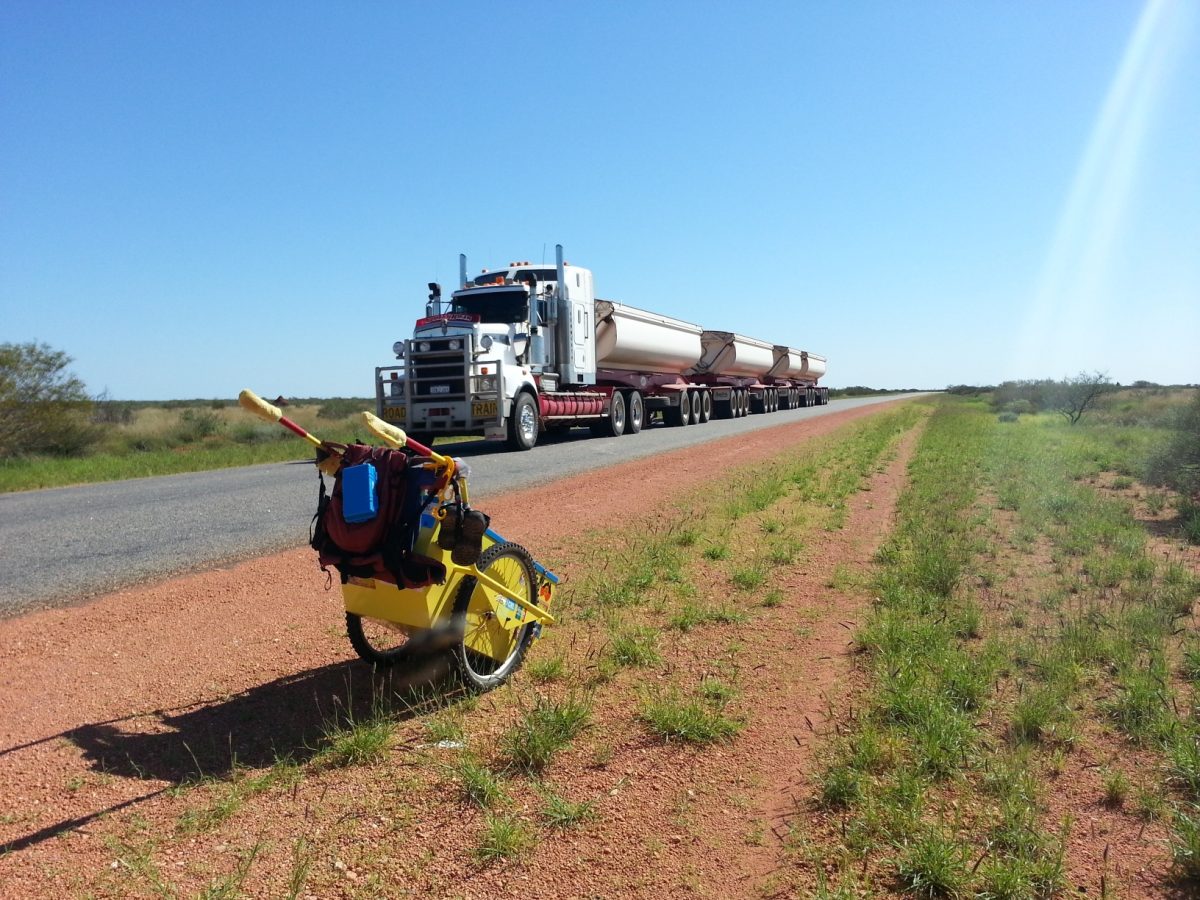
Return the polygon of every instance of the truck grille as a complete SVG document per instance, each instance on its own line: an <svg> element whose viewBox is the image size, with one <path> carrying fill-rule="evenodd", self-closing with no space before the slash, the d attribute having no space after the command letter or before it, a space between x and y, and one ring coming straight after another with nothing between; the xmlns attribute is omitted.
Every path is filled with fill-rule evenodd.
<svg viewBox="0 0 1200 900"><path fill-rule="evenodd" d="M413 401L465 399L465 356L463 350L450 350L448 339L428 340L431 350L424 352L412 351L408 369Z"/></svg>

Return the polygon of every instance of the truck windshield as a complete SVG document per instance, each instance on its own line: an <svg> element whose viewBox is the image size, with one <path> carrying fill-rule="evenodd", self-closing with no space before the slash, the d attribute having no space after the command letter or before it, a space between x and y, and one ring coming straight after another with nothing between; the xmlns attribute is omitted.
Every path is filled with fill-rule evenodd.
<svg viewBox="0 0 1200 900"><path fill-rule="evenodd" d="M474 314L480 316L482 323L523 323L528 317L528 293L523 287L514 287L506 290L479 290L456 294L453 298L451 312Z"/></svg>

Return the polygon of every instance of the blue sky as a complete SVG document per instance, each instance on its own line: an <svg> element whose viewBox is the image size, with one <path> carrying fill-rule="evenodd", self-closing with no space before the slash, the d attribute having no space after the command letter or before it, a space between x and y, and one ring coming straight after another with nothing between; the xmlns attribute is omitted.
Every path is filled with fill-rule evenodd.
<svg viewBox="0 0 1200 900"><path fill-rule="evenodd" d="M233 396L241 387L296 396L364 395L423 309L427 280L454 283L460 250L474 270L516 259L551 259L559 241L571 262L593 268L600 296L829 356L828 384L932 387L1103 370L1119 381L1200 382L1200 2L653 3L73 3L9 0L0 5L0 341L43 341L68 352L89 388L126 400Z"/></svg>

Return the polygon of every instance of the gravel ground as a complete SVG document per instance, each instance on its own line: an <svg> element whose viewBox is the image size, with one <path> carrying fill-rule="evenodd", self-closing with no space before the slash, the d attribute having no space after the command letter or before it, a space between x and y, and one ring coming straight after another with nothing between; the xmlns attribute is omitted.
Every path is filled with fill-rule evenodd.
<svg viewBox="0 0 1200 900"><path fill-rule="evenodd" d="M202 802L207 793L171 791L196 773L229 774L231 765L266 766L278 755L310 753L332 696L369 696L369 671L349 658L337 592L329 592L307 547L127 590L72 609L48 609L0 623L0 841L0 897L125 896L124 866L140 865L135 844L153 839L163 876L194 894L215 871L230 871L249 844L266 841L247 895L282 896L297 840L321 848L310 881L312 896L360 897L359 879L378 878L422 896L646 896L690 895L689 884L704 884L712 896L757 896L783 850L776 841L747 845L746 830L776 818L781 797L805 781L811 754L809 728L847 688L852 662L844 623L856 617L856 601L825 588L836 565L864 562L888 530L905 460L903 454L852 500L847 528L808 548L788 578L784 605L762 613L768 639L747 642L739 666L748 678L742 709L752 723L738 742L699 752L645 739L628 708L637 696L621 694L597 709L593 731L613 743L607 762L566 754L555 769L560 790L603 798L603 814L594 823L545 841L519 866L480 867L469 860L479 817L441 789L427 795L405 785L403 747L391 765L313 775L296 789L261 797L224 827L191 835L179 831L182 812ZM781 447L813 438L872 411L864 408L674 452L662 460L670 478L646 478L646 467L635 462L492 498L485 506L499 528L568 578L593 529L645 527L673 498L732 466L777 455ZM711 647L697 628L677 664L707 672ZM585 654L589 631L581 622L561 638L574 654ZM486 700L479 711L480 741L492 726ZM397 803L406 811L403 824L386 812ZM522 811L538 797L513 798Z"/></svg>

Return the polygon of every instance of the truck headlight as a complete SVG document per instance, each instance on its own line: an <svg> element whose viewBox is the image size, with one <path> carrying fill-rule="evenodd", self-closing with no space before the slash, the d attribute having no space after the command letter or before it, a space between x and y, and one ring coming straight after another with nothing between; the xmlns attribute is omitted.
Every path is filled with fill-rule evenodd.
<svg viewBox="0 0 1200 900"><path fill-rule="evenodd" d="M483 376L479 378L479 393L492 393L496 391L496 376Z"/></svg>
<svg viewBox="0 0 1200 900"><path fill-rule="evenodd" d="M461 341L457 340L451 340L448 345L450 350L454 350L455 351L460 350L462 346Z"/></svg>
<svg viewBox="0 0 1200 900"><path fill-rule="evenodd" d="M493 340L492 336L488 334L484 334L479 341L480 348L485 352L490 350L493 344Z"/></svg>
<svg viewBox="0 0 1200 900"><path fill-rule="evenodd" d="M403 392L402 387L403 387L403 383L399 381L390 381L390 395L393 397L397 397L402 396Z"/></svg>
<svg viewBox="0 0 1200 900"><path fill-rule="evenodd" d="M398 341L394 343L392 348L394 353L397 358L403 358L405 351L405 345L404 341Z"/></svg>
<svg viewBox="0 0 1200 900"><path fill-rule="evenodd" d="M418 348L422 353L426 353L430 351L431 347L430 343L426 341L422 341L418 346Z"/></svg>

